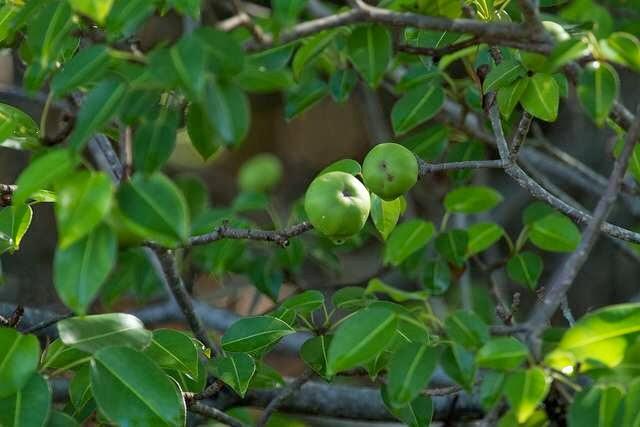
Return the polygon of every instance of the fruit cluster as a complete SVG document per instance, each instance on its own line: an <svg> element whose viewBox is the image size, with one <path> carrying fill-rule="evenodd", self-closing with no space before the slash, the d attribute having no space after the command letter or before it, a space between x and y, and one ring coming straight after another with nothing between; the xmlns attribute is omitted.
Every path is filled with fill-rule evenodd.
<svg viewBox="0 0 640 427"><path fill-rule="evenodd" d="M394 200L408 191L417 181L419 171L418 162L414 154L404 146L394 143L383 143L375 146L365 157L361 171L363 183L355 175L341 171L332 171L323 173L314 179L307 189L304 207L310 222L318 232L334 240L340 240L354 235L362 229L369 215L371 204L370 191L385 201Z"/></svg>

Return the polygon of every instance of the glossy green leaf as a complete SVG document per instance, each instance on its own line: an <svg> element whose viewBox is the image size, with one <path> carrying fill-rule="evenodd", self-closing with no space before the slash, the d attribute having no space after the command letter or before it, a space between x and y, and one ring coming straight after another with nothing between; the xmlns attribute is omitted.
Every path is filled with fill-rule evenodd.
<svg viewBox="0 0 640 427"><path fill-rule="evenodd" d="M98 24L102 24L109 13L113 4L113 0L69 0L70 5L74 11L90 18Z"/></svg>
<svg viewBox="0 0 640 427"><path fill-rule="evenodd" d="M496 190L489 187L483 186L463 186L452 191L447 194L444 201L444 206L448 212L459 213L477 213L486 211L492 209L504 199Z"/></svg>
<svg viewBox="0 0 640 427"><path fill-rule="evenodd" d="M249 385L250 389L276 388L284 386L286 384L284 379L276 370L265 363L257 360L256 365L256 370Z"/></svg>
<svg viewBox="0 0 640 427"><path fill-rule="evenodd" d="M523 75L526 71L519 61L513 60L505 60L491 70L487 75L483 83L483 92L486 93L497 90L510 84Z"/></svg>
<svg viewBox="0 0 640 427"><path fill-rule="evenodd" d="M398 302L415 301L425 301L429 294L425 291L406 291L396 288L385 283L381 280L377 278L369 280L367 287L365 290L365 294L380 293L385 294L391 298L391 300Z"/></svg>
<svg viewBox="0 0 640 427"><path fill-rule="evenodd" d="M303 40L302 45L296 52L293 58L292 65L293 73L296 79L300 78L303 72L308 65L312 64L315 59L329 46L340 32L338 29L333 29L321 32Z"/></svg>
<svg viewBox="0 0 640 427"><path fill-rule="evenodd" d="M73 347L67 346L58 338L48 345L41 363L41 370L50 369L60 371L64 371L73 370L85 366L90 360L90 354Z"/></svg>
<svg viewBox="0 0 640 427"><path fill-rule="evenodd" d="M32 219L33 213L32 208L28 205L21 205L13 204L4 208L0 208L0 254L6 251L14 252L19 249L21 241L28 230Z"/></svg>
<svg viewBox="0 0 640 427"><path fill-rule="evenodd" d="M324 335L320 335L309 339L305 341L300 350L300 355L303 361L314 371L320 375L326 377L327 367L327 353L332 337Z"/></svg>
<svg viewBox="0 0 640 427"><path fill-rule="evenodd" d="M492 246L504 236L505 232L503 228L496 224L487 222L488 223L475 223L467 229L469 239L467 247L467 256L471 256L486 250Z"/></svg>
<svg viewBox="0 0 640 427"><path fill-rule="evenodd" d="M507 263L506 268L508 276L513 280L518 283L526 285L529 289L534 290L537 286L543 270L543 262L540 256L532 252L524 251L512 257Z"/></svg>
<svg viewBox="0 0 640 427"><path fill-rule="evenodd" d="M225 351L236 352L255 352L275 343L285 336L294 333L294 329L282 320L269 316L256 316L243 318L235 322L224 334L221 341L222 346Z"/></svg>
<svg viewBox="0 0 640 427"><path fill-rule="evenodd" d="M589 116L595 121L598 126L602 126L608 116L619 93L620 87L619 79L616 70L610 65L603 62L592 62L585 67L581 75L577 88L577 93L583 107Z"/></svg>
<svg viewBox="0 0 640 427"><path fill-rule="evenodd" d="M328 88L325 82L316 78L312 78L301 83L286 94L285 117L287 120L291 120L304 112L323 99L328 94Z"/></svg>
<svg viewBox="0 0 640 427"><path fill-rule="evenodd" d="M102 225L81 239L66 248L57 248L54 259L54 284L58 295L65 304L77 314L85 314L100 288L115 265L117 253L117 238L114 232L106 225Z"/></svg>
<svg viewBox="0 0 640 427"><path fill-rule="evenodd" d="M622 32L614 32L605 41L606 46L614 52L613 59L631 68L636 72L640 71L640 42L637 37L631 34Z"/></svg>
<svg viewBox="0 0 640 427"><path fill-rule="evenodd" d="M329 90L332 97L335 102L340 103L346 102L357 83L357 74L351 69L341 69L333 73L329 82Z"/></svg>
<svg viewBox="0 0 640 427"><path fill-rule="evenodd" d="M497 93L497 100L499 109L502 115L506 117L510 117L513 111L520 101L524 93L528 89L529 83L529 78L524 78L522 79L518 79L510 85L500 88Z"/></svg>
<svg viewBox="0 0 640 427"><path fill-rule="evenodd" d="M154 331L151 343L145 350L145 354L161 367L168 369L174 369L186 373L195 379L198 374L198 352L193 339L184 333L170 329L159 329Z"/></svg>
<svg viewBox="0 0 640 427"><path fill-rule="evenodd" d="M189 107L187 113L187 131L192 144L197 151L204 160L208 159L220 149L224 144L217 132L210 121L206 109L201 105L193 102Z"/></svg>
<svg viewBox="0 0 640 427"><path fill-rule="evenodd" d="M377 87L380 83L393 55L391 34L385 27L377 25L362 25L353 30L347 41L347 51L350 59L355 68L361 75L366 82L372 87Z"/></svg>
<svg viewBox="0 0 640 427"><path fill-rule="evenodd" d="M542 409L535 411L527 421L523 423L518 423L515 412L511 410L508 411L502 416L497 424L497 427L510 427L514 426L523 427L545 427L549 426L549 421L546 412Z"/></svg>
<svg viewBox="0 0 640 427"><path fill-rule="evenodd" d="M93 134L97 132L110 121L118 111L123 101L126 90L125 84L115 80L105 80L98 85L90 92L83 101L82 106L76 118L74 128L68 139L68 145L78 151L82 150Z"/></svg>
<svg viewBox="0 0 640 427"><path fill-rule="evenodd" d="M169 51L169 56L174 72L178 79L180 87L185 91L189 98L193 100L197 99L201 96L205 83L205 71L204 73L206 58L202 39L193 34L182 37Z"/></svg>
<svg viewBox="0 0 640 427"><path fill-rule="evenodd" d="M12 200L14 204L19 205L25 204L30 197L36 192L48 186L66 175L73 169L77 162L77 158L71 151L64 149L56 149L48 152L30 163L28 167L22 171L16 182L17 190L14 192Z"/></svg>
<svg viewBox="0 0 640 427"><path fill-rule="evenodd" d="M95 400L102 413L110 420L119 425L160 426L181 426L185 424L186 413L184 400L177 386L153 361L143 354L133 349L126 347L108 347L95 352L91 365L91 386Z"/></svg>
<svg viewBox="0 0 640 427"><path fill-rule="evenodd" d="M235 146L244 140L248 132L250 123L250 113L248 100L246 94L235 84L210 81L207 87L205 98L203 102L203 106L207 112L210 123L216 130L222 141L227 145Z"/></svg>
<svg viewBox="0 0 640 427"><path fill-rule="evenodd" d="M556 45L546 61L544 68L545 72L551 73L555 72L568 63L588 53L587 44L583 39L568 39L560 42Z"/></svg>
<svg viewBox="0 0 640 427"><path fill-rule="evenodd" d="M59 244L62 249L66 248L91 232L102 220L110 209L113 196L113 188L110 178L104 173L85 171L80 171L69 175L57 185L57 202L55 206L55 210L59 236Z"/></svg>
<svg viewBox="0 0 640 427"><path fill-rule="evenodd" d="M489 340L489 329L486 323L476 314L473 311L459 310L451 314L445 321L445 329L449 337L455 342L468 349L474 350L480 347Z"/></svg>
<svg viewBox="0 0 640 427"><path fill-rule="evenodd" d="M556 120L558 112L559 100L559 88L557 82L551 75L539 73L536 73L533 77L529 78L529 82L520 99L521 104L525 110L535 117L545 121L551 122Z"/></svg>
<svg viewBox="0 0 640 427"><path fill-rule="evenodd" d="M449 129L443 125L439 124L435 124L424 129L416 132L407 137L402 139L400 143L411 150L418 156L424 160L428 161L432 161L438 158L442 153L447 145L449 134Z"/></svg>
<svg viewBox="0 0 640 427"><path fill-rule="evenodd" d="M616 415L624 396L624 392L620 386L596 384L592 387L584 390L576 394L568 412L568 425L571 427L607 427L615 425Z"/></svg>
<svg viewBox="0 0 640 427"><path fill-rule="evenodd" d="M366 308L357 312L342 322L336 330L328 350L328 357L327 372L330 376L338 372L352 368L372 359L389 345L398 321L395 312L385 308Z"/></svg>
<svg viewBox="0 0 640 427"><path fill-rule="evenodd" d="M32 374L23 388L14 395L0 399L0 424L4 427L40 427L44 426L48 418L52 403L52 392L49 383L41 376L37 374Z"/></svg>
<svg viewBox="0 0 640 427"><path fill-rule="evenodd" d="M135 174L130 181L121 185L117 193L117 199L120 211L127 220L129 225L142 235L161 244L169 246L176 246L183 242L187 239L189 231L189 216L184 198L173 182L163 175L157 174L146 177L142 175Z"/></svg>
<svg viewBox="0 0 640 427"><path fill-rule="evenodd" d="M435 232L435 228L432 223L417 219L413 219L398 225L390 235L385 245L384 254L384 263L396 266L400 265L404 260L417 251L423 248L431 239Z"/></svg>
<svg viewBox="0 0 640 427"><path fill-rule="evenodd" d="M217 358L212 361L212 368L214 376L222 381L233 389L239 396L244 397L255 372L256 372L256 363L252 357L243 353L235 353L222 358Z"/></svg>
<svg viewBox="0 0 640 427"><path fill-rule="evenodd" d="M162 108L152 120L143 120L139 127L136 129L133 141L133 165L135 170L149 174L156 172L168 161L173 151L176 144L176 131L178 124L178 118L176 113L167 108Z"/></svg>
<svg viewBox="0 0 640 427"><path fill-rule="evenodd" d="M412 402L426 386L436 366L437 360L437 353L434 348L423 344L406 344L399 348L392 356L388 365L387 384L387 392L391 405L395 407L402 407L406 406Z"/></svg>
<svg viewBox="0 0 640 427"><path fill-rule="evenodd" d="M36 371L40 355L40 345L35 335L25 335L21 334L12 328L4 327L0 327L0 347L2 351L0 354L0 398L5 398L15 393L24 387Z"/></svg>
<svg viewBox="0 0 640 427"><path fill-rule="evenodd" d="M237 81L241 88L249 92L262 93L269 93L284 90L294 85L294 80L290 71L285 69L271 69L263 68L251 65L247 65L237 77Z"/></svg>
<svg viewBox="0 0 640 427"><path fill-rule="evenodd" d="M74 375L69 384L69 394L70 400L75 409L74 413L81 410L86 407L96 406L93 400L93 394L91 390L91 380L90 357L88 362L75 371Z"/></svg>
<svg viewBox="0 0 640 427"><path fill-rule="evenodd" d="M105 25L109 39L115 39L122 35L130 35L140 25L142 21L150 15L154 9L154 4L146 0L114 0L111 10L106 20Z"/></svg>
<svg viewBox="0 0 640 427"><path fill-rule="evenodd" d="M384 240L386 240L395 227L402 212L403 206L402 199L398 198L387 202L374 194L371 194L371 218L376 228Z"/></svg>
<svg viewBox="0 0 640 427"><path fill-rule="evenodd" d="M463 266L466 259L466 255L468 251L469 236L466 230L458 229L453 229L438 235L435 241L435 247L439 254L453 264L459 267Z"/></svg>
<svg viewBox="0 0 640 427"><path fill-rule="evenodd" d="M504 392L514 414L519 423L523 423L529 419L533 414L538 406L546 396L550 387L550 383L544 371L540 367L535 367L530 369L522 371L518 371L509 375L504 387Z"/></svg>
<svg viewBox="0 0 640 427"><path fill-rule="evenodd" d="M37 147L39 144L39 127L29 115L18 109L9 105L0 103L0 146L12 143L20 147Z"/></svg>
<svg viewBox="0 0 640 427"><path fill-rule="evenodd" d="M444 103L444 92L442 87L437 81L426 84L415 87L405 94L394 104L391 114L391 118L393 129L396 134L403 134L436 115Z"/></svg>
<svg viewBox="0 0 640 427"><path fill-rule="evenodd" d="M340 289L335 292L332 297L332 302L335 308L351 310L363 307L367 300L364 288L360 287L349 286Z"/></svg>
<svg viewBox="0 0 640 427"><path fill-rule="evenodd" d="M481 405L486 410L493 408L500 400L506 378L506 374L501 372L493 371L488 371L482 380L479 392Z"/></svg>
<svg viewBox="0 0 640 427"><path fill-rule="evenodd" d="M64 412L54 410L51 411L46 427L80 427L79 423L72 417Z"/></svg>
<svg viewBox="0 0 640 427"><path fill-rule="evenodd" d="M528 356L528 351L526 346L516 339L512 337L502 337L498 338L494 338L487 342L484 346L480 348L476 355L476 362L479 367L501 370L510 370L519 366Z"/></svg>
<svg viewBox="0 0 640 427"><path fill-rule="evenodd" d="M69 318L58 322L57 327L61 341L65 344L86 352L92 353L106 347L121 346L127 346L137 349L143 349L151 343L152 333L145 329L141 321L133 315L122 313L103 314Z"/></svg>
<svg viewBox="0 0 640 427"><path fill-rule="evenodd" d="M322 307L324 303L324 296L321 291L313 290L308 290L288 298L281 304L281 307L287 309L292 310L299 314L306 315Z"/></svg>
<svg viewBox="0 0 640 427"><path fill-rule="evenodd" d="M554 252L571 252L575 250L581 241L580 229L567 217L559 213L554 213L532 223L529 233L529 237L532 243L541 249Z"/></svg>
<svg viewBox="0 0 640 427"><path fill-rule="evenodd" d="M434 409L432 399L427 396L421 395L417 397L408 405L400 408L396 408L392 406L389 398L386 385L384 385L381 389L382 398L385 405L391 414L410 427L422 427L429 426L433 417Z"/></svg>
<svg viewBox="0 0 640 427"><path fill-rule="evenodd" d="M241 72L245 63L245 55L241 45L232 35L206 26L201 26L194 31L194 35L201 40L200 48L204 50L206 61L206 67L217 75L234 76Z"/></svg>
<svg viewBox="0 0 640 427"><path fill-rule="evenodd" d="M456 343L452 343L443 351L440 363L445 373L457 383L459 384L467 390L471 390L473 386L476 370L474 358L474 354Z"/></svg>

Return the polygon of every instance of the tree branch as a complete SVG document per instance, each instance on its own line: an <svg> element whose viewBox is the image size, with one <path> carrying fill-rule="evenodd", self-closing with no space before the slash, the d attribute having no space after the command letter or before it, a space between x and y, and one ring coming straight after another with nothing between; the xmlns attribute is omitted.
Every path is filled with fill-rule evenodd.
<svg viewBox="0 0 640 427"><path fill-rule="evenodd" d="M191 401L188 406L189 411L203 416L220 422L232 427L244 427L244 424L235 418L228 415L222 411L214 407L203 404L197 401Z"/></svg>
<svg viewBox="0 0 640 427"><path fill-rule="evenodd" d="M271 231L252 229L240 229L230 228L225 225L219 227L213 232L190 238L188 246L193 246L206 244L223 239L240 239L275 242L281 246L287 246L289 238L297 236L310 230L314 227L308 222L304 222L279 230Z"/></svg>
<svg viewBox="0 0 640 427"><path fill-rule="evenodd" d="M607 188L598 203L593 215L589 220L588 224L583 234L581 242L577 249L571 254L558 274L553 277L550 284L544 288L548 290L542 299L535 307L529 319L530 325L537 329L543 327L551 318L572 284L578 272L588 257L594 245L598 238L604 222L617 198L620 186L637 140L640 135L640 107L636 115L636 119L628 131L622 151L614 163L613 169L608 181Z"/></svg>
<svg viewBox="0 0 640 427"><path fill-rule="evenodd" d="M284 402L301 388L313 375L313 371L307 369L302 375L285 386L268 404L265 408L256 426L259 427L265 427L270 417Z"/></svg>

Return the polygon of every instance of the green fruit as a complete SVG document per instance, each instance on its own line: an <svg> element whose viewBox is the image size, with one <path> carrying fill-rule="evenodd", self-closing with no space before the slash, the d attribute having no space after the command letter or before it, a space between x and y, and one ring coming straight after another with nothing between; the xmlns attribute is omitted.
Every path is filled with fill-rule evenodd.
<svg viewBox="0 0 640 427"><path fill-rule="evenodd" d="M551 36L558 42L566 40L570 38L570 36L564 28L559 24L555 22L551 21L542 21L542 25Z"/></svg>
<svg viewBox="0 0 640 427"><path fill-rule="evenodd" d="M363 176L365 185L374 193L384 200L393 200L407 192L417 181L419 169L417 160L415 156L410 150L403 146L395 143L386 143L375 146L367 155L363 163Z"/></svg>
<svg viewBox="0 0 640 427"><path fill-rule="evenodd" d="M344 172L336 171L323 174L314 179L307 189L304 206L309 220L316 230L326 236L335 239L342 239L358 233L363 227L368 217L370 209L370 198L369 193L362 183L352 175Z"/></svg>
<svg viewBox="0 0 640 427"><path fill-rule="evenodd" d="M243 164L239 172L238 180L239 186L242 191L262 193L266 192L274 188L280 180L282 175L282 165L279 159L272 154L264 153L255 156Z"/></svg>

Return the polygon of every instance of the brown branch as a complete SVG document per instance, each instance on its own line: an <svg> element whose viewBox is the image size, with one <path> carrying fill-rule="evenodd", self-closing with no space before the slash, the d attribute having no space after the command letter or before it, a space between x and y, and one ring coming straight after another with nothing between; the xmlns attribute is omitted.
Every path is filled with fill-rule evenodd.
<svg viewBox="0 0 640 427"><path fill-rule="evenodd" d="M502 159L492 160L465 161L442 163L429 163L421 159L418 159L419 163L419 175L423 176L429 173L451 170L470 169L490 168L499 169L503 168L505 163Z"/></svg>
<svg viewBox="0 0 640 427"><path fill-rule="evenodd" d="M218 409L211 406L205 405L197 401L190 401L188 407L189 411L203 416L220 422L226 425L233 427L244 427L244 424L235 418L228 415L222 411Z"/></svg>
<svg viewBox="0 0 640 427"><path fill-rule="evenodd" d="M511 153L510 158L516 158L522 145L523 145L526 139L533 117L529 113L525 111L522 115L517 127L516 131L512 138L510 148Z"/></svg>
<svg viewBox="0 0 640 427"><path fill-rule="evenodd" d="M308 222L304 222L279 230L272 231L253 229L242 229L230 228L225 225L218 227L214 232L192 237L189 241L188 246L204 245L222 239L239 239L275 242L281 246L287 246L290 238L297 236L310 230L314 227Z"/></svg>
<svg viewBox="0 0 640 427"><path fill-rule="evenodd" d="M578 272L588 257L599 236L603 224L618 196L620 186L634 148L640 133L640 107L636 115L636 119L628 131L622 151L614 163L613 169L608 181L607 188L598 203L595 210L584 231L581 242L576 251L571 254L560 271L552 279L550 284L545 287L546 292L543 298L535 307L529 319L529 324L538 329L544 326L553 315L572 284Z"/></svg>
<svg viewBox="0 0 640 427"><path fill-rule="evenodd" d="M396 50L403 52L414 54L437 57L438 58L445 55L453 53L458 51L482 43L478 37L473 37L460 42L450 44L446 46L438 48L422 47L404 44L400 44L396 46Z"/></svg>

